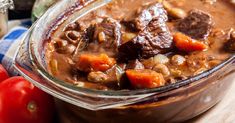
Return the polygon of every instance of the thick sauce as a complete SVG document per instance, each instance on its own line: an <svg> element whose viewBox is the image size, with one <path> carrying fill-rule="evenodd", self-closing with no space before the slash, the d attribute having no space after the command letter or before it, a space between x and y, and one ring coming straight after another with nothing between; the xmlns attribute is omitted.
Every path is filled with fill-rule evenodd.
<svg viewBox="0 0 235 123"><path fill-rule="evenodd" d="M235 9L232 3L226 0L217 0L217 2L206 2L203 0L170 0L163 2L159 0L116 0L88 14L65 27L60 27L50 36L52 37L48 44L47 51L48 70L57 78L73 84L80 87L105 90L139 89L142 88L152 88L167 85L185 79L203 72L212 68L219 64L233 54L235 45L235 37L233 34L233 28L235 28ZM164 14L169 17L166 21ZM192 28L186 25L189 23ZM197 25L193 25L195 22Z"/></svg>

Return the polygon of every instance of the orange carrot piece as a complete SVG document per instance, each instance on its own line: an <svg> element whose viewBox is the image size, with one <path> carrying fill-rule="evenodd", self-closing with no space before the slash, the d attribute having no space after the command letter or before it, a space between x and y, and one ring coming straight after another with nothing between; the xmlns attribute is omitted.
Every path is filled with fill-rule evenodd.
<svg viewBox="0 0 235 123"><path fill-rule="evenodd" d="M158 73L154 71L145 69L146 70L128 70L127 69L126 74L133 87L142 89L147 88L154 88L159 87L165 85L165 81L162 74Z"/></svg>
<svg viewBox="0 0 235 123"><path fill-rule="evenodd" d="M173 37L174 38L174 42L176 46L179 50L187 52L198 51L203 51L207 49L208 47L207 45L199 41L193 39L181 33L175 33Z"/></svg>
<svg viewBox="0 0 235 123"><path fill-rule="evenodd" d="M105 71L109 69L115 65L116 64L116 60L114 58L110 58L108 55L104 54L97 55L91 54L84 54L80 55L79 59L76 65L78 69L85 72L96 71Z"/></svg>

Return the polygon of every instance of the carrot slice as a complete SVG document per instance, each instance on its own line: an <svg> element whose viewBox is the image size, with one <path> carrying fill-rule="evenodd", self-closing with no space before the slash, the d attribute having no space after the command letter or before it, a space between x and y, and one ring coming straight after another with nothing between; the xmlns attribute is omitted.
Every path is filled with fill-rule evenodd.
<svg viewBox="0 0 235 123"><path fill-rule="evenodd" d="M128 70L127 69L126 74L133 87L138 88L142 88L140 89L147 88L152 88L159 87L165 85L165 81L162 74L156 72L151 70L143 69L145 70Z"/></svg>
<svg viewBox="0 0 235 123"><path fill-rule="evenodd" d="M174 38L174 42L176 46L179 50L188 52L197 51L203 51L207 49L208 47L207 45L199 41L193 39L181 33L175 33L173 37Z"/></svg>
<svg viewBox="0 0 235 123"><path fill-rule="evenodd" d="M84 54L80 55L79 59L76 65L78 69L85 72L96 71L105 71L109 69L115 65L116 64L116 60L114 58L110 58L108 55L104 54L97 55L91 54Z"/></svg>

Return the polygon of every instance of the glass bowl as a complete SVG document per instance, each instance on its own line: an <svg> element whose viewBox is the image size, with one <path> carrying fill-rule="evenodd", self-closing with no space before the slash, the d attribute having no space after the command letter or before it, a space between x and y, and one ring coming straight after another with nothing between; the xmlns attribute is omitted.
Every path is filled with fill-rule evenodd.
<svg viewBox="0 0 235 123"><path fill-rule="evenodd" d="M56 28L58 24L67 24L93 10L110 2L112 0L85 0L87 5L83 6L79 3L84 0L61 0L47 11L31 28L26 35L15 57L14 67L20 72L20 74L44 91L54 96L56 100L57 107L60 117L62 123L75 123L79 122L92 123L118 123L122 122L129 123L144 123L179 122L184 121L192 118L208 110L221 100L232 83L234 70L235 70L235 56L233 55L222 63L215 67L198 75L182 81L162 87L151 89L117 91L107 91L93 90L84 88L80 88L57 79L49 74L46 67L44 47L47 43L45 40L50 32Z"/></svg>

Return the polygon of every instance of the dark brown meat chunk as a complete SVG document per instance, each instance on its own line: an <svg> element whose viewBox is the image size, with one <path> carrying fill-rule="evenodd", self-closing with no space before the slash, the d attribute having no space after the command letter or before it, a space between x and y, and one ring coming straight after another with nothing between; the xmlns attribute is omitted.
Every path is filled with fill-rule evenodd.
<svg viewBox="0 0 235 123"><path fill-rule="evenodd" d="M112 47L116 48L120 45L121 33L121 26L118 21L115 20L111 18L107 18L105 19L104 20L104 21L100 23L95 25L94 39L101 43L104 43L106 47Z"/></svg>
<svg viewBox="0 0 235 123"><path fill-rule="evenodd" d="M126 69L144 69L144 65L137 59L135 60L129 61L129 62L126 67Z"/></svg>
<svg viewBox="0 0 235 123"><path fill-rule="evenodd" d="M118 60L121 61L128 61L130 59L136 59L141 58L141 52L142 54L141 47L142 47L140 43L138 42L135 41L137 40L130 40L132 41L128 41L128 42L121 45L118 49Z"/></svg>
<svg viewBox="0 0 235 123"><path fill-rule="evenodd" d="M228 39L228 43L227 41L224 48L225 50L225 51L233 53L235 53L235 33L234 31L231 35L229 41Z"/></svg>
<svg viewBox="0 0 235 123"><path fill-rule="evenodd" d="M144 9L134 21L135 27L139 30L143 31L149 24L152 20L158 19L160 20L167 21L168 19L166 10L164 9L162 4L158 3L156 4L155 4L146 9Z"/></svg>
<svg viewBox="0 0 235 123"><path fill-rule="evenodd" d="M144 30L139 32L137 36L133 39L123 44L119 47L119 58L121 61L125 61L130 59L147 58L154 56L160 53L164 53L171 49L173 43L172 39L173 39L171 34L166 24L167 19L167 14L162 12L163 8L159 9L160 4L158 4L154 6L156 6L159 8L157 10L161 11L159 12L154 12L157 13L162 13L162 15L157 18L155 18L152 20L151 21ZM149 8L152 8L153 6L152 7Z"/></svg>
<svg viewBox="0 0 235 123"><path fill-rule="evenodd" d="M206 39L211 31L213 24L211 15L200 10L192 10L189 15L189 16L179 22L178 26L178 30L190 36L195 39Z"/></svg>
<svg viewBox="0 0 235 123"><path fill-rule="evenodd" d="M141 34L141 37L146 39L145 42L142 42L142 57L144 58L148 58L156 55L160 53L164 53L168 51L172 46L173 42L173 39L171 34L166 24L163 20L155 20L151 22L147 28L147 30Z"/></svg>

